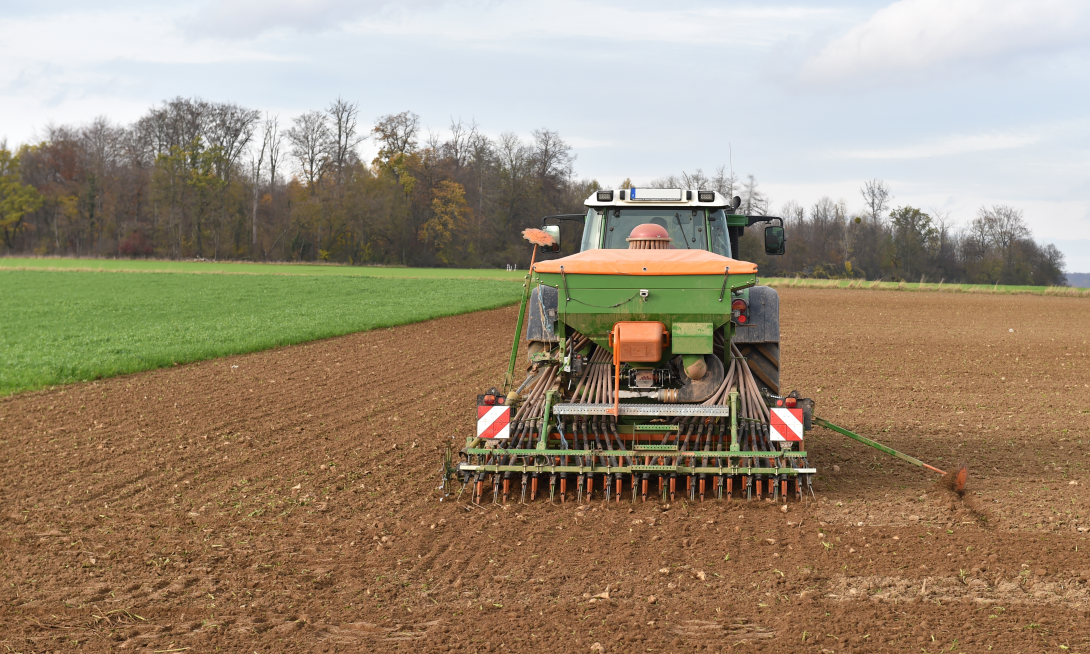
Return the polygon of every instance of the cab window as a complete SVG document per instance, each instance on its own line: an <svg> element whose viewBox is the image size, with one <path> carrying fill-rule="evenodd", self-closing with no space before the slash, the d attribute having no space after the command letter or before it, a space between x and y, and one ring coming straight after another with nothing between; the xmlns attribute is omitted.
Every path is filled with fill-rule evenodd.
<svg viewBox="0 0 1090 654"><path fill-rule="evenodd" d="M593 208L587 212L580 251L585 251L601 248L601 237L603 217L604 213Z"/></svg>
<svg viewBox="0 0 1090 654"><path fill-rule="evenodd" d="M733 258L730 248L730 242L727 227L726 213L721 209L710 214L708 218L708 228L710 235L711 247L711 251L729 258Z"/></svg>
<svg viewBox="0 0 1090 654"><path fill-rule="evenodd" d="M666 229L671 238L671 249L692 249L707 250L708 239L705 230L704 209L676 208L660 208L607 209L606 216L604 238L602 247L606 249L628 249L627 238L635 227L642 224L658 224Z"/></svg>

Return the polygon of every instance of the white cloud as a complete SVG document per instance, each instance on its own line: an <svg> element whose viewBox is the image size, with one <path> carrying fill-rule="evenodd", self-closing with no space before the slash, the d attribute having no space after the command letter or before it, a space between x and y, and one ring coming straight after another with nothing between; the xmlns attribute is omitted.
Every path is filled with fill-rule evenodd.
<svg viewBox="0 0 1090 654"><path fill-rule="evenodd" d="M1039 137L1032 135L1002 134L981 134L977 135L955 135L923 143L891 148L846 151L842 153L845 157L859 159L916 159L976 152L1017 148L1034 144L1039 141Z"/></svg>
<svg viewBox="0 0 1090 654"><path fill-rule="evenodd" d="M270 31L285 31L307 33L341 28L362 18L380 16L384 17L399 16L409 12L433 9L445 4L447 0L222 0L205 3L192 14L178 21L187 34L203 36L229 36L256 37Z"/></svg>
<svg viewBox="0 0 1090 654"><path fill-rule="evenodd" d="M488 47L496 43L525 47L526 40L559 39L656 43L767 45L831 21L844 24L846 12L840 9L804 6L744 6L721 7L693 1L676 2L668 8L648 2L553 0L546 6L535 0L216 0L204 3L177 21L184 33L196 37L232 37L255 38L268 33L295 34L335 31L361 35L371 34L431 37Z"/></svg>
<svg viewBox="0 0 1090 654"><path fill-rule="evenodd" d="M611 141L577 136L566 136L562 138L568 145L575 149L601 148L613 146L615 144Z"/></svg>
<svg viewBox="0 0 1090 654"><path fill-rule="evenodd" d="M1090 34L1090 4L1082 0L900 0L877 12L868 20L830 43L801 65L800 78L816 84L860 83L869 84L905 77L935 74L950 66L984 65L1029 55L1056 52L1075 47L1084 47Z"/></svg>
<svg viewBox="0 0 1090 654"><path fill-rule="evenodd" d="M5 35L0 44L0 55L6 64L0 71L0 83L12 80L35 65L50 65L70 71L108 62L129 62L187 64L205 64L229 61L276 62L291 60L296 57L230 41L196 42L186 39L174 28L175 17L165 12L154 14L89 12L50 16L38 16L23 18L0 18L0 31ZM48 38L51 46L46 52L40 47L44 38Z"/></svg>

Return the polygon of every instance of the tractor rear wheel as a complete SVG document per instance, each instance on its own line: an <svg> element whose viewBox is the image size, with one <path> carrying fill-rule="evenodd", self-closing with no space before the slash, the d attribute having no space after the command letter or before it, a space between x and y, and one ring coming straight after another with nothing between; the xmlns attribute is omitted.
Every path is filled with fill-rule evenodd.
<svg viewBox="0 0 1090 654"><path fill-rule="evenodd" d="M780 356L779 301L778 294L773 288L765 286L756 286L748 290L748 323L735 327L734 344L748 361L759 388L766 389L774 395L780 395Z"/></svg>
<svg viewBox="0 0 1090 654"><path fill-rule="evenodd" d="M766 389L774 395L780 395L780 380L779 343L773 342L759 342L757 343L737 343L739 350L748 363L759 388Z"/></svg>

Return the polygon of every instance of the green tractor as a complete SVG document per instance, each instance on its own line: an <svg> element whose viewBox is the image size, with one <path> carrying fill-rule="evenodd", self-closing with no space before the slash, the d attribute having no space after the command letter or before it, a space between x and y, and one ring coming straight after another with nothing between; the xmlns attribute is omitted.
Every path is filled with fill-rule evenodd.
<svg viewBox="0 0 1090 654"><path fill-rule="evenodd" d="M736 214L741 201L713 191L674 189L597 190L586 202L587 213L545 217L541 229L524 233L537 249L526 281L509 366L502 386L478 395L477 432L457 454L448 450L443 470L445 493L461 480L460 495L469 487L473 502L506 503L515 491L523 503L547 492L550 501L647 500L651 492L669 502L682 493L692 501L708 497L782 500L811 491L815 469L808 464L804 434L817 422L921 466L918 461L812 417L813 401L780 390L779 299L775 289L758 285L757 266L736 258L739 238L745 228L764 222L765 254L783 255L786 239L781 218ZM582 224L581 245L577 254L559 256L562 221ZM515 379L524 327L527 345L526 378Z"/></svg>

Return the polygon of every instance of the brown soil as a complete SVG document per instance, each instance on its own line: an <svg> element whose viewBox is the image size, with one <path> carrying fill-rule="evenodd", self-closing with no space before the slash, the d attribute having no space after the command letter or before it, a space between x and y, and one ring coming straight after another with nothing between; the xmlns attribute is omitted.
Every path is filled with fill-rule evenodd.
<svg viewBox="0 0 1090 654"><path fill-rule="evenodd" d="M1081 299L782 289L784 381L817 400L818 414L946 469L965 459L971 467L967 493L960 499L938 484L938 477L821 429L806 444L819 471L816 499L781 507L766 503L534 505L467 507L465 501L439 501L437 466L445 443L463 438L473 426L473 396L501 377L516 311L509 308L13 397L0 401L0 645L10 652L144 648L148 651L502 651L626 652L698 650L786 651L1090 651L1090 568L1087 470L1090 303Z"/></svg>

